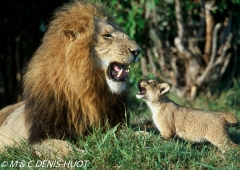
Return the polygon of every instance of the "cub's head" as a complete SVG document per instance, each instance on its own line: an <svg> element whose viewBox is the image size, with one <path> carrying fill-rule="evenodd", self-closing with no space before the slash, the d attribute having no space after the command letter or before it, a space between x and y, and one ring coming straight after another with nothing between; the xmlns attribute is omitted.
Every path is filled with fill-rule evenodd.
<svg viewBox="0 0 240 170"><path fill-rule="evenodd" d="M140 80L137 85L139 89L139 91L136 95L137 98L139 99L143 99L144 101L155 102L153 101L158 101L163 95L169 91L170 87L167 83L159 83L155 80L151 79L152 80Z"/></svg>
<svg viewBox="0 0 240 170"><path fill-rule="evenodd" d="M136 42L132 40L129 36L124 33L122 29L109 19L105 18L99 18L96 22L96 44L94 48L96 52L95 60L98 66L103 70L105 75L106 81L111 91L118 94L125 90L127 77L129 73L129 70L131 63L135 62L141 49Z"/></svg>

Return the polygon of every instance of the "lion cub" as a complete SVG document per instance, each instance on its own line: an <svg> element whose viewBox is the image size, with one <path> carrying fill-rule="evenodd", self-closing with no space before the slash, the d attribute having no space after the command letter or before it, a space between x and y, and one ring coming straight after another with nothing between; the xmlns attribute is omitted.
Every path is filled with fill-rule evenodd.
<svg viewBox="0 0 240 170"><path fill-rule="evenodd" d="M150 108L152 112L153 120L161 134L165 139L169 139L177 136L186 140L195 142L199 142L208 141L215 145L221 149L227 148L229 145L236 146L229 138L228 133L228 128L231 126L236 127L240 124L237 118L230 114L222 112L215 112L188 108L180 106L169 99L165 94L169 91L170 87L168 84L164 83L159 84L156 80L139 80L138 87L140 91L136 95L137 98L142 99L147 103Z"/></svg>

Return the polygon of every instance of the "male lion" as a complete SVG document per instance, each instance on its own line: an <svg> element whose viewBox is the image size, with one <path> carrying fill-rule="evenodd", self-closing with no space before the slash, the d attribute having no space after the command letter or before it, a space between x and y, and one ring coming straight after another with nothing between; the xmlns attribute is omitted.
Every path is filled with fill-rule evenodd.
<svg viewBox="0 0 240 170"><path fill-rule="evenodd" d="M177 136L184 139L195 142L209 141L210 142L218 147L223 150L229 147L228 145L234 146L237 145L233 143L228 136L228 130L229 126L239 127L239 122L236 117L230 114L222 112L214 112L183 107L178 105L169 99L166 95L170 88L170 86L166 83L159 83L155 80L140 80L138 84L139 91L136 95L137 98L142 99L147 103L152 112L153 116L153 121L163 137L167 139L173 138Z"/></svg>
<svg viewBox="0 0 240 170"><path fill-rule="evenodd" d="M53 19L50 23L48 29L43 38L42 43L35 53L28 66L26 75L24 77L24 101L15 105L9 106L0 111L0 147L4 144L11 145L14 141L18 141L22 138L26 138L29 144L38 144L42 141L46 143L52 142L61 147L66 143L56 139L69 139L74 140L77 135L86 135L94 127L104 126L108 123L111 127L116 125L125 120L126 84L130 64L135 61L140 51L140 47L124 33L122 29L114 23L113 19L103 4L78 1L77 0L62 7L55 12ZM53 140L46 140L49 138Z"/></svg>

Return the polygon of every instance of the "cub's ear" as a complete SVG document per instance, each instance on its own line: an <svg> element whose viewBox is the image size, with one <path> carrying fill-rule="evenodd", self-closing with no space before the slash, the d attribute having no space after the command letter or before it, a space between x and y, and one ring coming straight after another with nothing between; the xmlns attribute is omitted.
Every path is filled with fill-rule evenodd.
<svg viewBox="0 0 240 170"><path fill-rule="evenodd" d="M158 87L161 95L162 95L168 92L170 88L169 84L165 83L160 83L162 84L158 84Z"/></svg>
<svg viewBox="0 0 240 170"><path fill-rule="evenodd" d="M67 29L63 31L65 36L69 38L70 41L73 41L77 39L80 35L78 31L74 29Z"/></svg>

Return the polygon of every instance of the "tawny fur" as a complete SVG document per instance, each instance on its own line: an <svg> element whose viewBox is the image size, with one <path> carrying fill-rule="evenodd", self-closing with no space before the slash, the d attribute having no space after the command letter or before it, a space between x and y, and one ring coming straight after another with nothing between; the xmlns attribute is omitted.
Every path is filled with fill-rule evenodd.
<svg viewBox="0 0 240 170"><path fill-rule="evenodd" d="M168 84L164 83L160 84L155 80L148 80L150 81L141 80L138 85L140 92L136 94L137 98L142 99L147 103L152 112L153 121L160 132L162 137L168 139L178 137L191 141L196 142L201 142L208 141L221 149L224 149L230 146L236 146L229 138L228 129L230 126L237 127L239 126L239 122L236 117L228 113L220 112L215 112L183 107L170 100L166 95L170 88Z"/></svg>
<svg viewBox="0 0 240 170"><path fill-rule="evenodd" d="M23 102L21 102L7 106L1 110L0 125L2 125L2 124L7 117L16 109L20 107L22 104L23 106Z"/></svg>
<svg viewBox="0 0 240 170"><path fill-rule="evenodd" d="M110 65L115 62L125 70L131 63L135 61L140 49L136 42L129 38L114 22L110 14L104 5L97 3L91 3L77 0L61 8L56 11L52 20L49 24L48 29L43 38L42 43L29 63L26 74L24 77L24 108L19 115L24 122L21 126L26 129L24 136L27 136L27 140L29 144L34 144L49 138L60 139L73 139L79 135L84 135L89 133L93 127L105 126L107 122L110 127L117 125L125 120L126 86L126 81L114 81L109 72ZM11 113L15 108L11 107L8 111L0 110L0 116L4 116L0 121L4 122L4 118L11 117ZM8 127L10 132L13 124L6 123L4 128ZM0 135L4 136L6 132L0 128ZM13 140L17 140L16 136L12 136ZM128 74L126 69L125 74ZM8 144L8 141L3 143Z"/></svg>

